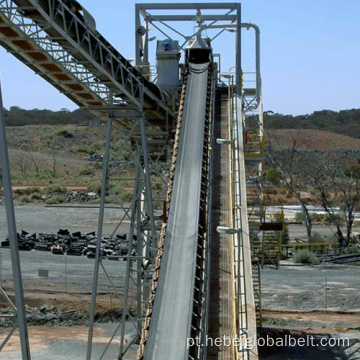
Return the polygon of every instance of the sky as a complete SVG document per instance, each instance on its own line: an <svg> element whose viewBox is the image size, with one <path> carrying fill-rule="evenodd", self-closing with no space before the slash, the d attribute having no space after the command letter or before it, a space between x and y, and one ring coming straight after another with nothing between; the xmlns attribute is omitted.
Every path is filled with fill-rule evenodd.
<svg viewBox="0 0 360 360"><path fill-rule="evenodd" d="M285 114L307 114L325 109L336 111L360 107L360 0L242 0L242 22L253 22L261 28L261 68L263 88L264 109ZM35 108L57 110L63 108L76 109L76 105L0 47L0 67L3 97L5 107L18 106L27 109ZM135 0L79 0L96 19L98 29L126 58L133 58L135 45L134 36ZM226 71L235 64L234 53L234 34L227 32L214 43L214 53L221 53L222 63L222 70ZM243 71L253 71L254 45L254 35L252 31L243 32ZM161 2L155 0L139 2Z"/></svg>

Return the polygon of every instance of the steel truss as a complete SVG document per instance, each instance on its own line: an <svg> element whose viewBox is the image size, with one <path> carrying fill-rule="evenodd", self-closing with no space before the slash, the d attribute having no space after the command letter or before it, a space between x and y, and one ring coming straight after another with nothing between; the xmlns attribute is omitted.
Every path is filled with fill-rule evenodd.
<svg viewBox="0 0 360 360"><path fill-rule="evenodd" d="M126 257L126 268L124 290L124 294L120 296L114 285L113 287L115 294L122 303L121 320L104 350L101 359L105 355L116 336L120 334L120 345L118 358L122 359L132 345L136 344L140 340L142 324L148 301L153 273L159 231L161 227L162 217L160 213L155 214L154 207L155 199L152 188L152 175L162 172L161 178L165 190L168 184L168 172L170 164L167 159L171 142L153 140L158 134L148 130L148 123L144 117L134 118L130 130L125 133L118 120L109 118L107 125L107 132L105 148L103 177L102 182L95 265L87 351L86 359L91 359L94 323L95 319L97 291L100 267L109 280L105 264L102 260L101 242L104 219L105 198L106 194L112 194L122 210L122 215L111 234L108 241L114 240L118 229L128 222L128 248ZM116 141L112 135L116 127L121 127L121 135L123 139L128 141L132 160L135 167L133 171L133 193L129 208L125 207L114 190L116 181L118 185L121 175L117 171L118 161L109 157L112 142ZM128 323L132 324L133 334L132 340L125 344L125 331ZM160 202L165 199L165 194L156 200ZM152 151L155 147L157 151Z"/></svg>
<svg viewBox="0 0 360 360"><path fill-rule="evenodd" d="M240 3L198 3L194 4L188 3L170 3L158 4L154 3L142 4L136 4L135 24L136 28L135 51L136 66L146 75L149 68L149 44L152 38L150 36L150 25L166 38L172 39L174 36L182 38L179 49L184 50L190 39L198 35L207 30L213 29L217 30L214 36L210 37L212 42L227 30L231 29L234 30L236 39L235 43L236 79L237 92L241 94L241 7ZM194 32L187 34L179 30L174 26L174 22L197 22L198 26ZM178 13L183 10L185 14ZM194 13L189 15L189 10ZM214 13L215 9L219 13ZM175 13L171 14L175 9Z"/></svg>
<svg viewBox="0 0 360 360"><path fill-rule="evenodd" d="M117 104L121 104L125 105L123 101L116 99L108 86L99 82L95 75L70 54L66 49L48 35L44 30L46 26L45 22L41 25L24 16L22 8L17 6L13 1L5 0L0 2L0 24L1 43L7 50L67 96L73 101L80 106L93 106L109 104L113 105Z"/></svg>
<svg viewBox="0 0 360 360"><path fill-rule="evenodd" d="M0 300L2 297L7 301L5 302L9 305L13 312L13 314L0 315L0 319L13 319L17 320L17 309L15 305L8 296L4 289L0 286ZM0 344L0 352L1 352L10 339L17 329L18 327L16 323L15 323L8 333L6 337L4 339Z"/></svg>
<svg viewBox="0 0 360 360"><path fill-rule="evenodd" d="M97 32L89 28L81 17L75 13L62 1L58 0L41 1L28 0L0 0L0 43L16 57L24 63L80 106L100 111L105 106L116 106L141 113L145 110L149 110L148 117L165 120L174 116L173 105L169 96L164 93L145 79L141 77L139 72L124 58Z"/></svg>

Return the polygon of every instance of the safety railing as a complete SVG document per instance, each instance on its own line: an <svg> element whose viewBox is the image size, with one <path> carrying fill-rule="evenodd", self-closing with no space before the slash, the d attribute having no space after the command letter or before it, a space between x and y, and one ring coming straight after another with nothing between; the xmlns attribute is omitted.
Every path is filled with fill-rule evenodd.
<svg viewBox="0 0 360 360"><path fill-rule="evenodd" d="M248 129L250 128L244 130L244 139L245 155L247 159L252 158L262 158L265 156L266 152L266 138L256 129Z"/></svg>
<svg viewBox="0 0 360 360"><path fill-rule="evenodd" d="M237 95L233 82L234 76L228 75L229 84L228 88L229 92L229 120L231 140L231 180L232 202L232 226L236 231L233 236L234 244L234 262L235 284L237 323L237 332L240 340L240 344L237 348L237 358L242 360L257 359L257 352L256 345L253 349L249 349L246 345L256 333L256 321L254 316L254 308L250 245L246 193L246 186L245 165L243 141L243 127L244 115L242 109L241 97Z"/></svg>
<svg viewBox="0 0 360 360"><path fill-rule="evenodd" d="M148 81L152 82L156 82L157 78L157 67L153 65L135 65L135 68L141 72L143 77L147 79Z"/></svg>

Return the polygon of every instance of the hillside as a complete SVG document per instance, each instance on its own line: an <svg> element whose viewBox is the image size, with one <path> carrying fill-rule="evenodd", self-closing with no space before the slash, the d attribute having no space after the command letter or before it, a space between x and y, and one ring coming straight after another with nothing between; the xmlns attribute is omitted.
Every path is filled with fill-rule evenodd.
<svg viewBox="0 0 360 360"><path fill-rule="evenodd" d="M295 116L276 113L269 111L265 112L264 117L264 124L266 129L308 129L321 130L354 137L360 139L360 109L352 109L337 112L328 110L316 111L311 114ZM15 106L5 111L6 126L39 125L63 125L68 124L96 125L101 122L93 115L82 109L71 111L64 109L56 112L48 110L32 109L34 110L25 110Z"/></svg>
<svg viewBox="0 0 360 360"><path fill-rule="evenodd" d="M39 109L25 110L15 106L14 106L7 110L5 109L4 116L5 114L5 121L7 126L39 125L49 124L50 125L79 124L87 125L100 123L100 120L86 110L80 109L70 111L66 109L62 109L61 111L54 111L43 109L44 110Z"/></svg>
<svg viewBox="0 0 360 360"><path fill-rule="evenodd" d="M309 115L302 115L298 116L286 115L270 112L272 111L265 112L264 117L264 125L266 129L309 129L324 130L338 134L347 135L353 137L360 138L360 109L353 109L349 110L345 110L337 112L327 110L317 111Z"/></svg>
<svg viewBox="0 0 360 360"><path fill-rule="evenodd" d="M275 143L284 148L292 147L295 140L296 144L296 148L311 150L333 151L346 150L360 151L360 139L345 135L337 134L329 131L304 129L267 129L268 139L274 139Z"/></svg>
<svg viewBox="0 0 360 360"><path fill-rule="evenodd" d="M69 185L80 185L89 186L100 182L102 166L101 162L87 160L91 154L100 154L104 153L105 133L105 126L61 125L25 125L21 126L7 126L7 136L13 180L13 184L44 185L48 184ZM127 141L122 140L119 129L113 129L114 138L110 154L110 159L128 160L129 156ZM120 148L122 151L120 157L116 156Z"/></svg>
<svg viewBox="0 0 360 360"><path fill-rule="evenodd" d="M103 123L84 110L54 112L47 110L24 110L13 107L6 111L7 136L10 153L13 180L13 184L17 186L15 194L21 202L44 202L52 204L59 202L83 201L74 199L70 187L81 187L91 192L98 191L101 176L102 166L101 162L89 161L89 154L102 154L105 140L105 127ZM346 112L334 113L322 112L322 118L316 113L309 117L294 117L267 113L265 117L267 140L272 142L272 146L282 148L292 147L295 138L297 148L313 151L316 156L317 152L331 153L336 157L341 157L346 163L353 164L360 156L360 125L357 117L360 113L360 110L351 110ZM128 142L121 139L121 131L114 129L113 133L115 141L112 143L111 158L118 158L115 153L121 149L121 160L130 160ZM117 196L126 201L130 199L132 183L119 181L115 184ZM296 200L286 195L286 188L282 190L285 194L280 196L268 194L265 188L266 201L270 204L296 203ZM338 117L340 113L354 113L343 126ZM69 188L67 192L57 193L53 191L65 186ZM20 186L33 186L28 190L22 190ZM125 178L132 178L131 170ZM351 132L351 123L355 130ZM265 170L269 166L265 163ZM109 198L109 202L114 201Z"/></svg>

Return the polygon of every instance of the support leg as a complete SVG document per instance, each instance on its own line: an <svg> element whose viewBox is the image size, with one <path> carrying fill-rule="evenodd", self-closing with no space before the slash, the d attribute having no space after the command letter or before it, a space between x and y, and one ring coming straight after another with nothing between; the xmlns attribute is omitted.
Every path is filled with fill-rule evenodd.
<svg viewBox="0 0 360 360"><path fill-rule="evenodd" d="M87 351L86 360L91 360L92 344L96 308L97 288L98 286L99 270L101 259L101 243L103 226L105 205L106 190L108 169L109 156L111 139L111 130L112 122L109 118L107 124L106 140L104 156L103 163L103 171L101 189L101 197L98 224L97 241L94 272L92 290L92 298L90 312L90 317L88 337Z"/></svg>
<svg viewBox="0 0 360 360"><path fill-rule="evenodd" d="M154 212L153 205L152 190L150 174L150 170L148 154L147 139L145 121L144 117L140 119L141 130L142 146L144 161L145 186L145 192L147 207L148 214L150 222L152 247L153 250L151 255L150 253L150 258L153 260L155 257L155 250L157 245L156 242L156 234Z"/></svg>
<svg viewBox="0 0 360 360"><path fill-rule="evenodd" d="M125 281L123 303L122 316L121 320L120 341L120 349L118 359L121 360L125 352L124 346L125 344L125 335L127 316L129 312L128 305L128 301L131 273L130 275L131 265L131 255L133 248L133 241L136 216L137 211L139 211L139 205L137 199L139 190L140 168L140 160L137 167L135 176L136 182L134 188L133 196L133 200L134 206L131 213L131 224L129 236L128 251L127 264L126 268ZM140 153L138 147L137 155L139 160L140 158ZM140 242L140 239L136 240ZM137 261L141 261L139 258Z"/></svg>
<svg viewBox="0 0 360 360"><path fill-rule="evenodd" d="M5 121L3 107L1 88L1 82L0 84L0 161L2 165L2 172L6 205L6 212L10 244L10 248L15 296L15 301L17 309L17 318L19 330L22 356L22 360L31 360L28 335L26 321L22 280L18 242L16 228L15 216L13 199L8 152L5 131Z"/></svg>

